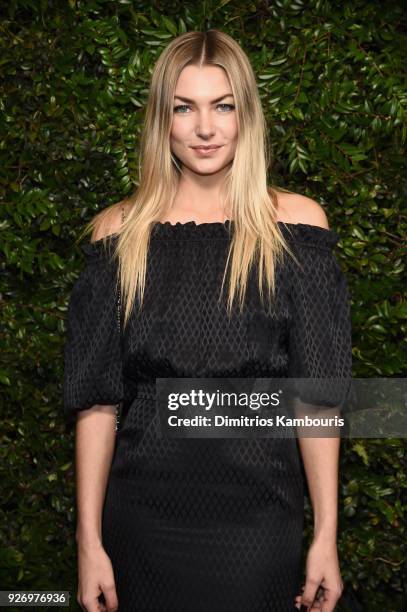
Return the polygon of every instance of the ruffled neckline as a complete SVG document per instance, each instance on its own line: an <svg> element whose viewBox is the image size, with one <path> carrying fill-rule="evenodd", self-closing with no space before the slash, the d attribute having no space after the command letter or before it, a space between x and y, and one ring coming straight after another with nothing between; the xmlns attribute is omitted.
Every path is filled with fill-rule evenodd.
<svg viewBox="0 0 407 612"><path fill-rule="evenodd" d="M234 221L229 219L224 222L207 222L198 224L194 221L170 223L169 221L163 222L155 222L152 227L151 239L180 240L191 240L195 241L221 239L228 240L233 233L234 227ZM329 250L336 245L339 240L339 235L333 230L309 224L299 223L295 224L278 221L278 227L286 240L310 246L314 246ZM94 242L81 245L81 249L88 255L95 255L104 251L103 238ZM105 245L109 248L117 239L119 234L115 233L107 237Z"/></svg>
<svg viewBox="0 0 407 612"><path fill-rule="evenodd" d="M194 221L170 223L169 221L163 222L157 222L153 225L152 236L155 236L170 239L183 239L228 238L234 230L234 221L229 219L224 222L207 222L198 224ZM286 223L279 221L278 226L285 237L294 239L300 242L330 247L336 244L339 239L339 235L332 230L313 225L300 223L296 224Z"/></svg>
<svg viewBox="0 0 407 612"><path fill-rule="evenodd" d="M290 239L290 238L299 243L328 249L332 249L338 242L340 238L339 234L333 230L309 224L300 223L296 224L278 222L278 225L284 237Z"/></svg>

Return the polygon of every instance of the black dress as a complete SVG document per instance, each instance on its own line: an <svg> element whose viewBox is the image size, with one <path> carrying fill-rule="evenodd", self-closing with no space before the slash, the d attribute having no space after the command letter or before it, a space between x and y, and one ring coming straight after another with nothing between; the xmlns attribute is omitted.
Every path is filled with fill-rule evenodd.
<svg viewBox="0 0 407 612"><path fill-rule="evenodd" d="M250 276L246 307L241 315L236 307L229 322L226 311L227 285L221 305L217 303L233 222L219 223L155 223L149 249L143 311L134 311L121 339L117 323L116 264L110 261L101 241L82 245L88 261L73 288L69 304L65 353L64 406L67 419L74 419L76 412L98 404L121 404L121 413L103 513L103 544L113 564L120 612L288 612L294 610L294 600L302 585L301 564L304 484L298 442L295 438L273 439L257 438L177 439L161 438L154 398L156 377L350 377L351 365L351 332L347 283L332 250L339 237L334 231L305 224L278 224L302 265L302 271L291 258L276 270L276 315L272 319L262 307L257 288L257 273Z"/></svg>

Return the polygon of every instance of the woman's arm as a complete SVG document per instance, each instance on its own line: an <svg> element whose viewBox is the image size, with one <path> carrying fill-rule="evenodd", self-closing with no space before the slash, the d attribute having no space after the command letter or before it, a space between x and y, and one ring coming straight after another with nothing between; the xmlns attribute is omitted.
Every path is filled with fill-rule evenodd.
<svg viewBox="0 0 407 612"><path fill-rule="evenodd" d="M78 565L79 575L77 601L82 609L91 612L98 610L118 610L118 601L112 563L103 547L102 534L102 513L108 478L115 445L116 413L115 406L96 405L91 408L80 411L77 416L76 433L76 455L77 521L76 538L78 553ZM105 599L101 603L100 596Z"/></svg>
<svg viewBox="0 0 407 612"><path fill-rule="evenodd" d="M93 544L100 544L102 540L101 529L102 511L109 472L113 456L116 434L116 406L96 405L89 409L78 412L76 427L76 476L77 498L77 520L76 541L82 545ZM125 206L119 202L115 206L111 206L97 216L97 221L93 230L91 243L120 230L122 224Z"/></svg>
<svg viewBox="0 0 407 612"><path fill-rule="evenodd" d="M313 540L307 556L306 579L302 595L296 598L296 608L302 603L312 611L319 609L323 601L326 610L334 610L335 605L343 590L343 583L340 572L337 544L338 504L338 474L340 443L341 438L337 427L319 427L315 426L307 431L306 427L297 427L298 440L305 471L313 510L314 522L314 529ZM332 408L325 411L321 407L314 416L311 411L301 404L296 406L295 416L300 417L306 414L320 418L338 416L338 411ZM320 594L320 586L325 590Z"/></svg>
<svg viewBox="0 0 407 612"><path fill-rule="evenodd" d="M77 500L77 518L76 541L80 546L101 545L102 541L101 525L102 511L106 490L109 472L111 466L115 444L116 410L115 406L102 406L96 405L90 409L79 412L77 417L76 432L76 478Z"/></svg>
<svg viewBox="0 0 407 612"><path fill-rule="evenodd" d="M332 543L336 543L338 508L338 470L340 443L340 437L324 438L299 437L299 442L313 510L314 522L314 538L321 538Z"/></svg>

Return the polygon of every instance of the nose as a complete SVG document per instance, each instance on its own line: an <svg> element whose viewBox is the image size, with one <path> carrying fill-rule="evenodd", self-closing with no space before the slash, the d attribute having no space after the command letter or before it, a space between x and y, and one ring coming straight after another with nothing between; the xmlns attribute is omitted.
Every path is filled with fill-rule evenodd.
<svg viewBox="0 0 407 612"><path fill-rule="evenodd" d="M206 110L204 109L196 114L197 119L196 120L196 125L195 129L197 136L208 139L215 133L216 129L213 123L211 115L210 110Z"/></svg>

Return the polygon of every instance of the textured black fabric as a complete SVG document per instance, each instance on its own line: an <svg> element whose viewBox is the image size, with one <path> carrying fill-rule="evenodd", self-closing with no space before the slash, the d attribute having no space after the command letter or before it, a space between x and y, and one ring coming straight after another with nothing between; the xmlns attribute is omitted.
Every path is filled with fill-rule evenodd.
<svg viewBox="0 0 407 612"><path fill-rule="evenodd" d="M103 250L102 241L82 246L88 261L73 289L69 305L65 359L64 406L67 419L95 404L123 404L103 513L103 543L113 563L120 612L284 612L294 610L294 599L301 589L300 567L303 523L303 480L297 439L168 439L161 436L154 398L155 377L345 377L351 375L351 349L349 303L346 281L332 252L339 236L333 231L306 224L278 224L302 265L302 270L289 258L276 271L276 303L272 317L260 304L255 269L250 277L246 306L241 315L236 306L229 322L226 312L227 286L220 304L217 303L233 222L219 223L157 223L153 229L148 257L144 306L140 314L136 308L121 340L117 324L115 267ZM113 234L110 245L118 238Z"/></svg>

